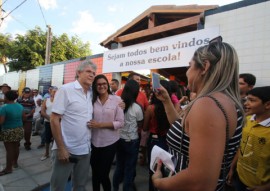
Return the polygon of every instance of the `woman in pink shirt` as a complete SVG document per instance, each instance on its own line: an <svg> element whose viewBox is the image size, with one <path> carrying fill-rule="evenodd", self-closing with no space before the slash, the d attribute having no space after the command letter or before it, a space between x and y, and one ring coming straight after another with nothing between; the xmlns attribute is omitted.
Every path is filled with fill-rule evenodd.
<svg viewBox="0 0 270 191"><path fill-rule="evenodd" d="M90 162L92 167L92 182L93 190L98 191L100 190L100 183L102 186L104 191L111 191L111 183L109 178L109 174L111 167L116 151L118 139L120 138L118 129L124 126L124 114L123 109L118 106L121 101L121 97L111 94L109 83L105 75L97 75L94 80L92 85L93 93L93 119L88 123L88 127L92 129L91 152L91 158Z"/></svg>
<svg viewBox="0 0 270 191"><path fill-rule="evenodd" d="M171 93L171 98L172 102L175 107L179 107L179 103L178 94L180 94L180 90L178 86L178 83L176 81L172 80L169 81L171 91L172 95Z"/></svg>

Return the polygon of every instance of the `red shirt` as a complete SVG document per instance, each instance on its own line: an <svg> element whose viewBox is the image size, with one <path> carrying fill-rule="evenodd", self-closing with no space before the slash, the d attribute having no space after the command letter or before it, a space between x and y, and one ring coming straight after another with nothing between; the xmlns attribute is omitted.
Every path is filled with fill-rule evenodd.
<svg viewBox="0 0 270 191"><path fill-rule="evenodd" d="M148 126L149 124L149 132L153 134L156 134L160 136L166 136L167 133L169 128L161 130L158 129L157 119L156 118L155 113L154 109L155 111L155 105L153 104L150 106L148 107L151 107L152 112L152 116L150 120Z"/></svg>

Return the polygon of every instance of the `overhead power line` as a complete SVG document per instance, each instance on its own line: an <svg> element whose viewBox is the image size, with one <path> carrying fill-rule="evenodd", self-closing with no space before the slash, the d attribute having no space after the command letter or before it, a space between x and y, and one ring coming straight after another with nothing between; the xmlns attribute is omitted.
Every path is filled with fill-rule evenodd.
<svg viewBox="0 0 270 191"><path fill-rule="evenodd" d="M67 49L75 54L80 57L80 55L73 50L68 47L65 43L61 42L62 41L56 38L56 40L62 44L62 45L66 47L66 49Z"/></svg>
<svg viewBox="0 0 270 191"><path fill-rule="evenodd" d="M47 25L47 24L43 11L41 6L39 0L37 0L41 13L42 14L45 25L46 27Z"/></svg>
<svg viewBox="0 0 270 191"><path fill-rule="evenodd" d="M12 15L10 13L10 15L13 19L14 20L21 24L23 26L28 30L30 30L30 27L28 26L23 22ZM5 13L7 12L3 9L1 10ZM3 21L0 23L0 27L1 25Z"/></svg>
<svg viewBox="0 0 270 191"><path fill-rule="evenodd" d="M8 0L5 0L0 6L0 8L5 4Z"/></svg>
<svg viewBox="0 0 270 191"><path fill-rule="evenodd" d="M2 21L7 17L14 11L27 1L28 0L25 0L22 2L12 10L4 17L1 18ZM3 2L3 4L4 4L4 3Z"/></svg>
<svg viewBox="0 0 270 191"><path fill-rule="evenodd" d="M16 18L12 15L10 15L13 19L19 23L28 30L30 30L30 27L28 26L23 22Z"/></svg>

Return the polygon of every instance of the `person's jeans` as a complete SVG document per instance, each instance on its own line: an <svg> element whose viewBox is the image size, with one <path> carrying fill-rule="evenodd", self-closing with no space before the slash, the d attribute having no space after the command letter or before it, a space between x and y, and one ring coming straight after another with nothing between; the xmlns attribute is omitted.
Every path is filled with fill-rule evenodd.
<svg viewBox="0 0 270 191"><path fill-rule="evenodd" d="M86 187L85 186L87 183L90 164L89 162L90 160L90 152L89 154L81 155L75 155L71 154L71 156L78 159L78 162L76 163L67 162L67 163L60 162L57 157L57 154L58 150L53 150L52 153L52 162L53 160L52 169L52 173L50 181L50 191L64 191L65 189L66 184L71 173L72 173L72 181L73 185L72 186L74 191L86 191Z"/></svg>
<svg viewBox="0 0 270 191"><path fill-rule="evenodd" d="M24 133L24 137L25 141L24 145L26 148L30 148L31 143L30 138L31 140L32 125L32 121L24 121L23 123Z"/></svg>
<svg viewBox="0 0 270 191"><path fill-rule="evenodd" d="M116 168L114 172L113 181L113 189L114 191L118 191L119 189L119 185L123 180L123 191L131 191L135 188L133 187L134 179L134 175L136 171L136 167L139 150L139 139L127 141L123 139L120 139L118 145L116 155Z"/></svg>
<svg viewBox="0 0 270 191"><path fill-rule="evenodd" d="M105 147L95 147L92 143L91 147L92 147L90 163L92 168L92 182L93 190L95 191L99 191L100 189L100 185L102 185L104 191L111 191L111 182L109 176L110 171L111 167L116 151L118 142L116 142L112 144Z"/></svg>
<svg viewBox="0 0 270 191"><path fill-rule="evenodd" d="M152 179L152 177L153 173L150 168L151 154L153 147L156 145L165 150L168 151L168 147L166 139L166 136L159 136L151 134L150 133L148 140L148 157L149 161L148 159L149 175L149 191L153 191L155 190L153 186Z"/></svg>
<svg viewBox="0 0 270 191"><path fill-rule="evenodd" d="M46 139L45 126L42 131L40 136L41 138L41 145L45 145Z"/></svg>
<svg viewBox="0 0 270 191"><path fill-rule="evenodd" d="M45 134L45 142L46 144L50 144L52 141L53 136L52 135L50 122L46 122L48 121L44 122ZM44 136L43 134L42 136Z"/></svg>
<svg viewBox="0 0 270 191"><path fill-rule="evenodd" d="M244 184L243 184L238 175L237 171L235 170L233 177L233 187L234 187L236 191L248 191L247 186Z"/></svg>

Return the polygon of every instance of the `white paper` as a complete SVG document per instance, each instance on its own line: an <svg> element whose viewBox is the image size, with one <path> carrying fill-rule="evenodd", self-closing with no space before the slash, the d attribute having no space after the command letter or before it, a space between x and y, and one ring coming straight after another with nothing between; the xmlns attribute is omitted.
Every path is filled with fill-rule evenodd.
<svg viewBox="0 0 270 191"><path fill-rule="evenodd" d="M174 156L169 153L161 148L155 145L152 150L151 154L150 169L154 172L155 172L154 167L156 162L160 159L164 165L174 172L175 172L175 160Z"/></svg>

